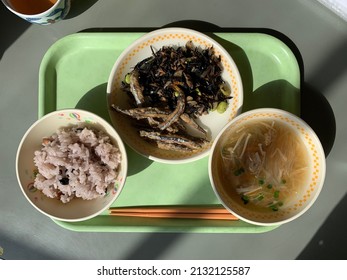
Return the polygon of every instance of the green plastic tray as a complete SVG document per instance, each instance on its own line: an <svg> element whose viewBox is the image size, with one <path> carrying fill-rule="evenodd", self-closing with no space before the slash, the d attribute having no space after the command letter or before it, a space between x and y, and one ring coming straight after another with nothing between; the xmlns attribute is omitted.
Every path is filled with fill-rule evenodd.
<svg viewBox="0 0 347 280"><path fill-rule="evenodd" d="M125 48L145 33L135 33L117 32L115 33L78 33L67 36L59 40L51 46L43 58L39 73L39 104L38 113L39 117L57 109L76 108L92 111L110 122L107 109L106 92L107 81L114 62ZM273 107L283 109L299 115L300 111L300 69L295 56L287 45L275 37L261 33L207 33L222 44L229 51L239 68L244 86L244 111L261 107ZM125 186L114 206L166 205L219 204L210 184L208 176L208 157L192 163L177 165L169 165L153 162L139 155L127 148L129 160L129 171ZM87 221L71 223L53 220L59 225L67 229L78 231L117 232L205 232L228 233L257 233L269 231L276 227L255 226L241 221L227 221L179 219L129 218L109 216L107 212Z"/></svg>

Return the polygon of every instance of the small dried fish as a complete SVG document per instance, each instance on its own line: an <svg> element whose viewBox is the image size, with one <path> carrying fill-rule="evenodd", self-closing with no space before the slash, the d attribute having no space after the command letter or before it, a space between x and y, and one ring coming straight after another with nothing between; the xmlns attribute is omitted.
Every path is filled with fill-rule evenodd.
<svg viewBox="0 0 347 280"><path fill-rule="evenodd" d="M140 122L135 125L137 128L144 129L155 129L159 127L162 123L165 118L167 118L171 111L167 111L156 108L150 107L145 107L129 109L123 109L113 104L111 108L118 112L131 117L137 120L143 120L147 123ZM167 131L171 133L183 132L186 131L186 127L180 122L175 122L165 129Z"/></svg>
<svg viewBox="0 0 347 280"><path fill-rule="evenodd" d="M160 141L156 141L158 148L166 150L175 151L180 151L187 152L191 151L191 149L187 147L184 146L171 143L165 143Z"/></svg>
<svg viewBox="0 0 347 280"><path fill-rule="evenodd" d="M140 84L139 79L139 71L135 69L134 69L130 75L130 81L129 83L130 87L130 91L132 94L134 98L137 105L139 106L143 104L145 100L143 95L143 91Z"/></svg>
<svg viewBox="0 0 347 280"><path fill-rule="evenodd" d="M207 146L209 142L201 138L196 138L179 135L173 134L166 134L158 132L152 131L147 131L141 130L140 132L140 136L154 141L166 144L172 144L172 147L177 146L184 147L190 150L191 150L201 149Z"/></svg>
<svg viewBox="0 0 347 280"><path fill-rule="evenodd" d="M181 89L176 85L172 84L171 87L175 90L173 94L176 96L177 100L176 107L174 111L165 119L165 121L158 126L161 130L165 130L168 127L173 123L177 121L183 113L185 108L185 96L183 90Z"/></svg>
<svg viewBox="0 0 347 280"><path fill-rule="evenodd" d="M159 108L151 107L132 108L130 109L123 109L118 106L116 106L112 103L112 108L118 112L122 113L131 117L139 120L141 119L145 119L150 117L153 118L163 118L161 119L167 118L167 116L171 113L168 111L160 110Z"/></svg>
<svg viewBox="0 0 347 280"><path fill-rule="evenodd" d="M180 118L187 126L196 130L200 132L205 136L203 137L207 137L207 131L200 126L193 118L188 115L188 114L185 113L181 115Z"/></svg>
<svg viewBox="0 0 347 280"><path fill-rule="evenodd" d="M149 126L154 127L158 127L162 122L162 120L166 119L171 112L168 110L163 110L158 108L152 107L146 107L127 109L122 109L118 106L112 104L111 108L118 112L131 117L138 120L147 119ZM176 132L181 131L185 131L187 127L200 132L206 139L207 135L207 131L200 126L196 121L187 114L184 113L180 115L180 122L177 121L165 129L171 132L174 131ZM171 126L174 129L170 129ZM156 120L159 119L160 121Z"/></svg>
<svg viewBox="0 0 347 280"><path fill-rule="evenodd" d="M113 110L126 115L139 121L135 126L139 129L140 136L150 141L157 143L158 147L164 149L186 151L204 148L208 142L207 137L207 131L196 122L197 118L217 108L219 104L227 105L228 99L232 98L228 87L221 76L223 69L220 56L215 55L213 48L200 49L195 47L192 41L188 41L185 46L174 47L170 46L165 46L156 51L151 47L152 55L136 64L131 72L127 74L122 84L124 91L128 93L136 107L129 109L125 109L112 105ZM189 135L193 130L201 134L201 137L193 137Z"/></svg>

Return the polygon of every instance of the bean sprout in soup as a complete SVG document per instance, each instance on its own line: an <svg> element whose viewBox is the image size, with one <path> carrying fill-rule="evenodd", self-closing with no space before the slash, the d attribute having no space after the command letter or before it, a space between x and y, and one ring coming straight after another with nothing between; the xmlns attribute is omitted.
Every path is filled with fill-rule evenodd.
<svg viewBox="0 0 347 280"><path fill-rule="evenodd" d="M299 195L304 186L308 182L309 168L309 156L305 145L298 132L293 128L287 124L280 121L275 121L267 119L259 120L249 120L245 125L244 123L230 129L227 136L221 146L221 165L220 172L224 175L220 176L226 193L233 201L246 206L255 211L269 212L270 211L278 211L290 205L293 200Z"/></svg>

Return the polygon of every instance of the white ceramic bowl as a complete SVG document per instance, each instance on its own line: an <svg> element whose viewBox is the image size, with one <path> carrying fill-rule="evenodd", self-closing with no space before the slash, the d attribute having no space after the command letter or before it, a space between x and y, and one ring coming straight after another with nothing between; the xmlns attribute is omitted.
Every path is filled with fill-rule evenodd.
<svg viewBox="0 0 347 280"><path fill-rule="evenodd" d="M117 132L107 121L95 114L87 111L76 109L67 109L55 111L44 116L35 122L27 131L24 135L19 145L16 158L16 172L19 184L24 195L31 204L40 212L53 219L70 222L75 222L89 219L98 215L109 208L115 201L119 195L124 185L127 174L127 154L123 143ZM89 127L104 131L110 138L113 144L118 147L121 153L121 162L117 178L115 184L110 185L105 196L91 200L83 200L79 198L75 198L66 204L57 199L49 198L34 187L35 170L37 169L34 163L34 152L41 149L41 145L43 137L48 137L55 133L59 128L77 124L86 124Z"/></svg>
<svg viewBox="0 0 347 280"><path fill-rule="evenodd" d="M224 206L233 214L242 220L252 224L266 226L274 226L289 222L297 218L306 212L313 204L316 200L323 186L326 169L325 154L319 139L313 130L302 120L298 117L288 112L282 110L269 108L257 109L246 112L238 116L225 127L217 137L212 147L211 155L209 159L209 175L211 184L216 195ZM226 178L228 173L233 171L226 171L221 155L221 150L232 133L239 128L248 122L253 121L261 122L263 120L269 120L288 125L288 128L293 129L301 139L308 154L308 174L302 186L297 193L295 199L280 207L274 211L270 209L267 211L251 210L249 205L241 202L241 197L236 198L229 194L226 189L231 188L235 188L232 183L220 178Z"/></svg>
<svg viewBox="0 0 347 280"><path fill-rule="evenodd" d="M232 92L231 94L232 98L226 111L222 115L216 112L212 112L199 118L198 122L208 130L208 135L212 143L215 138L222 128L240 112L243 101L243 91L241 79L238 69L231 56L220 44L210 37L202 33L190 29L182 28L162 28L146 34L134 42L119 56L114 65L110 74L107 87L109 114L113 124L123 139L129 146L140 154L153 160L164 163L181 163L190 162L204 157L208 155L210 147L197 152L185 152L169 151L157 148L155 145L149 143L139 136L137 131L132 124L130 118L122 115L111 109L111 105L114 104L122 108L129 108L128 96L121 88L121 83L124 79L127 73L131 72L134 66L139 62L152 55L151 46L156 51L165 46L170 46L177 47L186 45L187 41L191 40L195 46L204 49L211 47L214 48L216 55L220 56L223 67L222 77L230 87Z"/></svg>

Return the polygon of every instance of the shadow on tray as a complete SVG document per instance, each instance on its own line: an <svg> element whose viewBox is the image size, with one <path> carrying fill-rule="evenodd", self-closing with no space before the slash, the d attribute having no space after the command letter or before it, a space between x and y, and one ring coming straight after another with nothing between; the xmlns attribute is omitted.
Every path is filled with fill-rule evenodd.
<svg viewBox="0 0 347 280"><path fill-rule="evenodd" d="M266 84L253 91L253 77L249 62L246 55L242 49L236 45L229 42L223 42L221 38L215 37L229 52L234 53L233 58L237 64L244 84L244 110L250 110L261 106L280 107L277 98L266 102L261 97L266 93L276 97L279 91L289 93L284 95L300 94L301 107L301 111L297 112L315 131L322 142L326 155L328 155L334 143L336 126L334 115L329 103L322 94L306 83L303 75L304 71L302 59L299 51L293 42L286 36L274 30L260 28L221 28L207 22L190 20L171 23L162 27L182 27L191 28L203 32L210 32L212 36L214 32L252 32L265 33L274 36L283 41L290 47L297 59L299 64L301 75L301 90L294 87L286 81L282 80L273 81ZM175 244L185 234L171 233L164 235L158 233L152 233L147 237L130 252L126 255L126 259L156 259L160 258L164 251ZM82 98L77 106L94 111L95 109L92 105L94 100L99 100L99 95L104 95L101 102L105 102L103 106L107 106L105 97L106 91L106 84L103 84L87 93L85 97ZM157 28L141 27L143 28L95 28L82 31L83 32L147 32ZM151 162L142 157L141 162L136 162L139 158L131 151L128 152L133 170L129 170L135 174L148 166ZM108 111L104 110L96 113L100 114ZM192 197L186 197L185 200L189 201Z"/></svg>
<svg viewBox="0 0 347 280"><path fill-rule="evenodd" d="M106 120L111 124L110 116L109 118L107 107L107 102L106 93L107 83L103 83L95 87L87 92L78 102L74 108L86 110L94 113L98 115ZM128 176L136 174L147 168L150 164L154 163L152 161L142 156L138 156L130 147L125 144L128 159L129 163L128 168Z"/></svg>
<svg viewBox="0 0 347 280"><path fill-rule="evenodd" d="M168 24L162 27L181 27L190 28L207 33L222 45L232 56L239 69L243 83L244 95L244 100L243 111L247 111L253 109L263 107L272 107L282 109L282 104L286 104L286 110L298 115L311 126L321 140L326 156L330 153L334 143L336 130L336 125L333 111L325 96L305 82L303 61L300 52L292 40L283 34L275 30L263 28L222 28L208 22L192 20L185 20ZM254 33L264 33L275 37L281 40L291 49L297 60L299 65L301 78L301 90L294 87L285 80L276 80L263 85L253 92L253 79L251 67L245 52L238 46L215 35L216 32L230 32L239 33L243 32ZM92 111L110 121L107 111L106 96L106 83L96 87L88 92L78 103L76 107ZM151 164L152 161L142 157L141 159L129 148L129 158L134 161L131 170L129 170L129 175L136 174ZM81 32L148 32L157 28L144 27L139 28L96 28L84 30ZM301 104L294 104L298 98L291 98L299 93L301 96L300 100ZM88 2L93 4L96 0ZM96 108L94 104L100 104ZM296 110L300 107L300 112Z"/></svg>
<svg viewBox="0 0 347 280"><path fill-rule="evenodd" d="M305 81L304 72L304 64L300 52L294 43L285 35L275 30L260 28L221 28L204 22L199 26L199 22L184 21L183 26L176 23L167 26L178 26L192 28L207 33L218 42L231 54L239 70L243 84L244 95L243 112L258 108L267 107L283 109L300 116L304 121L310 125L320 139L326 156L329 154L334 144L336 131L336 125L334 113L329 103L324 95ZM211 32L245 32L265 33L275 37L281 40L290 48L297 59L300 71L301 89L298 89L285 80L275 80L265 84L253 91L253 78L250 64L244 51L236 45L215 35ZM297 101L301 101L299 105Z"/></svg>

